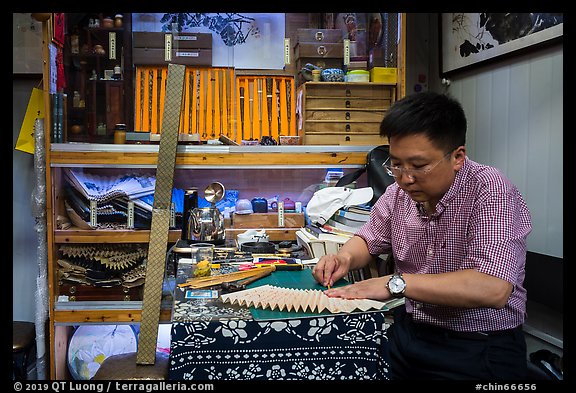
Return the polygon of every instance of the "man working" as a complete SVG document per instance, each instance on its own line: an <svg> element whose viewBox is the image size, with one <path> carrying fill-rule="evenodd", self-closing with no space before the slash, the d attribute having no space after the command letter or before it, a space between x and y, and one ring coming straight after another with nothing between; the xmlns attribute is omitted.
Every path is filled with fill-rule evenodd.
<svg viewBox="0 0 576 393"><path fill-rule="evenodd" d="M366 280L347 286L326 290L327 296L347 298L366 298L381 300L404 296L407 303L396 310L393 324L388 331L390 354L390 375L392 379L497 379L520 380L527 375L526 343L522 327L525 318L526 294L523 284L525 273L526 239L531 230L531 219L529 211L517 188L496 169L475 162L466 157L465 139L467 123L461 104L446 95L427 92L410 95L395 103L381 123L380 135L389 137L390 156L383 168L395 178L395 183L388 187L372 209L369 221L334 255L323 256L313 270L314 279L326 286L331 285L352 270L366 266L376 255L392 253L394 259L396 274Z"/></svg>

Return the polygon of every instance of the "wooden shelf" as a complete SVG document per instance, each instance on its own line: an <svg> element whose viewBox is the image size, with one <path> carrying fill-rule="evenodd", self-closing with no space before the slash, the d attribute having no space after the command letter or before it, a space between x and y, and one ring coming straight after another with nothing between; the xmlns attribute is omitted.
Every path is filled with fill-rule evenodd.
<svg viewBox="0 0 576 393"><path fill-rule="evenodd" d="M365 164L367 152L374 146L256 146L252 147L244 146L216 146L200 145L198 146L179 146L176 158L176 167L228 167L255 166L259 167L270 166L290 166L295 168L302 167L360 166ZM158 156L158 145L152 145L77 144L53 144L50 153L51 166L67 166L74 167L87 165L116 167L127 166L135 167L142 166L156 166Z"/></svg>
<svg viewBox="0 0 576 393"><path fill-rule="evenodd" d="M59 244L106 243L148 243L150 236L150 230L99 230L101 229L89 230L79 229L60 230L55 230L54 242ZM299 228L254 228L260 230L265 230L268 235L270 241L276 241L293 240L296 238L295 233ZM226 238L235 239L238 234L243 233L248 229L232 228L226 228ZM181 236L181 229L170 230L168 241L174 244Z"/></svg>
<svg viewBox="0 0 576 393"><path fill-rule="evenodd" d="M109 309L89 310L78 308L79 309L67 310L54 310L53 316L52 318L54 323L64 325L68 324L91 323L111 324L122 323L138 323L141 321L142 311L141 309ZM171 309L162 309L160 313L160 320L164 322L170 322L171 318Z"/></svg>

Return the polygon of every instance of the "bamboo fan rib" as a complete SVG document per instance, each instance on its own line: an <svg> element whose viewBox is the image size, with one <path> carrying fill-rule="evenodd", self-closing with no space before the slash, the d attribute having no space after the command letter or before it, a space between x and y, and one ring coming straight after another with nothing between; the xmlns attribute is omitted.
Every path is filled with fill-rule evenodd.
<svg viewBox="0 0 576 393"><path fill-rule="evenodd" d="M319 313L326 311L333 313L350 313L356 310L367 311L371 309L382 309L385 303L368 299L352 299L332 298L327 296L320 290L286 288L269 285L261 286L237 292L221 295L221 299L223 303L237 304L240 306L276 310L281 311L308 312Z"/></svg>

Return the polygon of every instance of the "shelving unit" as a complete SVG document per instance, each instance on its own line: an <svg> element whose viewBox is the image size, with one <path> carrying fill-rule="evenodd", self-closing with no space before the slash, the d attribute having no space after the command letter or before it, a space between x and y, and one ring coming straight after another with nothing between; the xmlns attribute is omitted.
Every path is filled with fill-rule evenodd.
<svg viewBox="0 0 576 393"><path fill-rule="evenodd" d="M142 301L58 301L59 290L57 262L61 245L149 243L150 230L118 230L98 229L86 230L73 227L65 230L57 228L57 216L63 209L64 168L75 168L106 173L128 170L155 170L158 159L159 145L112 145L109 134L116 121L125 123L132 129L133 105L131 101L133 86L131 54L125 49L122 54L122 80L89 80L91 64L103 71L109 67L100 56L69 55L68 60L87 61L77 74L79 86L84 86L85 108L74 108L72 96L69 92L69 114L84 121L86 136L76 141L89 143L52 143L46 138L46 175L47 189L46 204L48 256L49 326L49 348L50 378L60 380L69 378L66 355L69 341L74 326L82 324L131 324L140 322ZM280 193L296 192L315 182L322 182L326 169L337 167L350 172L364 165L367 153L374 145L355 145L249 146L179 145L176 157L175 185L186 187L192 183L200 189L211 181L224 179L231 188L238 188L247 195L256 196L276 190ZM103 40L112 32L123 36L123 48L130 48L130 15L124 13L124 27L120 29L88 28L81 30L90 40ZM51 73L49 55L50 36L46 21L43 26L44 98L49 109L49 84ZM102 110L102 104L105 110L106 135L97 135L95 125ZM272 241L296 238L289 230L280 228L269 237ZM170 322L171 305L163 304L160 318L161 322ZM177 241L182 233L178 230L171 230L168 239L170 243ZM50 111L46 110L45 124L50 125ZM400 81L396 89L399 96L403 90ZM227 237L236 236L234 230L227 230ZM114 113L107 112L109 106L114 106ZM398 50L404 51L403 41ZM70 85L71 93L77 87ZM49 126L45 135L50 135ZM258 71L249 74L257 75Z"/></svg>
<svg viewBox="0 0 576 393"><path fill-rule="evenodd" d="M77 43L73 46L65 44L63 52L66 78L67 82L65 90L68 97L67 104L68 124L67 141L80 142L111 142L115 124L131 124L130 112L131 104L131 95L126 93L132 90L132 74L130 65L131 53L127 50L131 41L131 22L130 13L123 18L122 27L89 27L88 18L93 19L90 14L69 14L67 43L72 41L72 36ZM101 19L104 14L97 16Z"/></svg>

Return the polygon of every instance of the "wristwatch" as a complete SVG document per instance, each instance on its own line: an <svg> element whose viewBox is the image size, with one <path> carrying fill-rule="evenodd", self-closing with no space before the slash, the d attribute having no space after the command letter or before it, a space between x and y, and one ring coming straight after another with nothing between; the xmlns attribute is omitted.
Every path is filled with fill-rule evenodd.
<svg viewBox="0 0 576 393"><path fill-rule="evenodd" d="M398 298L403 296L406 288L406 283L400 272L391 276L386 286L393 298Z"/></svg>

